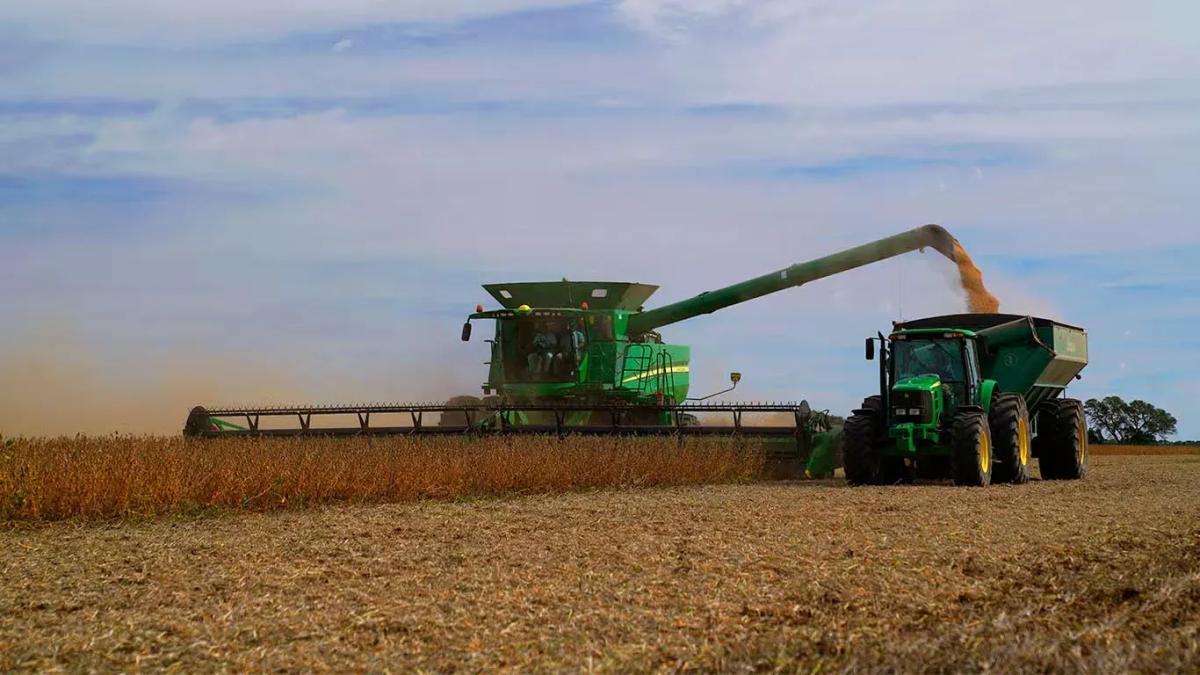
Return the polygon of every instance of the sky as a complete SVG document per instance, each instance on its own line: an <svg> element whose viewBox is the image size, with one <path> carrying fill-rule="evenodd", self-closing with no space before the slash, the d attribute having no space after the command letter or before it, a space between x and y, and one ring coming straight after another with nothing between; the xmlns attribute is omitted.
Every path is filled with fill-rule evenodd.
<svg viewBox="0 0 1200 675"><path fill-rule="evenodd" d="M1006 311L1047 316L1089 329L1091 363L1069 392L1078 399L1111 394L1148 400L1176 414L1181 438L1200 438L1200 210L1200 4L1181 0L1032 2L765 0L522 0L316 1L41 0L0 6L0 434L171 432L180 428L190 404L430 400L479 391L487 345L457 340L462 319L479 303L492 306L480 283L568 278L659 283L652 307L931 222L943 224L965 244ZM875 370L862 356L862 338L905 318L961 311L952 265L933 254L911 254L663 329L668 340L692 345L695 392L721 389L731 369L745 374L738 393L749 399L800 400L844 414L873 389Z"/></svg>

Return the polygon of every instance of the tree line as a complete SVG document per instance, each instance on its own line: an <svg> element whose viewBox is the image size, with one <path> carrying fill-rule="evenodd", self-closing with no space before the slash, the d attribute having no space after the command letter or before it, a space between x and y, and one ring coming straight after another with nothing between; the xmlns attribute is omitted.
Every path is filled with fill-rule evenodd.
<svg viewBox="0 0 1200 675"><path fill-rule="evenodd" d="M1177 433L1177 419L1167 411L1142 400L1134 400L1127 402L1120 397L1111 395L1100 399L1089 399L1083 404L1090 425L1089 434L1091 442L1138 445L1161 443Z"/></svg>

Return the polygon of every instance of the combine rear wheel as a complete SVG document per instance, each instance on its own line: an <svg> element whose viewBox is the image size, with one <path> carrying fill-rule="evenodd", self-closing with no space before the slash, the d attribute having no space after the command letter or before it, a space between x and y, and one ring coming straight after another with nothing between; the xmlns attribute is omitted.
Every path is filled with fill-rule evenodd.
<svg viewBox="0 0 1200 675"><path fill-rule="evenodd" d="M1044 402L1039 408L1039 433L1036 444L1038 452L1041 477L1047 480L1075 480L1084 478L1087 471L1088 448L1086 416L1081 401L1073 399L1059 399Z"/></svg>
<svg viewBox="0 0 1200 675"><path fill-rule="evenodd" d="M463 411L445 411L441 413L438 427L455 427L468 425L468 415ZM452 397L445 402L444 407L478 407L482 406L482 400L478 397L470 395L462 395ZM478 424L479 420L478 415L472 415L470 419Z"/></svg>
<svg viewBox="0 0 1200 675"><path fill-rule="evenodd" d="M991 482L1020 484L1027 482L1029 478L1028 468L1031 449L1031 436L1029 416L1024 399L1020 395L1012 393L1003 393L996 396L991 406L989 423L993 443L995 464Z"/></svg>
<svg viewBox="0 0 1200 675"><path fill-rule="evenodd" d="M953 420L952 436L953 440L952 471L955 484L971 486L987 486L992 480L992 447L991 436L987 418L982 411L961 411L956 414Z"/></svg>
<svg viewBox="0 0 1200 675"><path fill-rule="evenodd" d="M845 422L843 428L843 464L847 482L852 486L892 484L899 481L901 475L895 458L885 458L880 456L879 449L884 422L884 414L881 396L875 395L865 399L860 409L856 410Z"/></svg>

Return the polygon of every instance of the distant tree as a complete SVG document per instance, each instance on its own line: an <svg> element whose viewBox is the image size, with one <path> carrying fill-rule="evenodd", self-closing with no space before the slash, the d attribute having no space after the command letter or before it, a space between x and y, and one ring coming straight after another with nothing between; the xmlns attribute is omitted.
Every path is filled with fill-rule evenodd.
<svg viewBox="0 0 1200 675"><path fill-rule="evenodd" d="M1145 444L1158 442L1177 432L1177 419L1167 411L1141 400L1125 401L1117 396L1108 396L1102 399L1088 399L1083 406L1094 433L1105 442L1129 444Z"/></svg>

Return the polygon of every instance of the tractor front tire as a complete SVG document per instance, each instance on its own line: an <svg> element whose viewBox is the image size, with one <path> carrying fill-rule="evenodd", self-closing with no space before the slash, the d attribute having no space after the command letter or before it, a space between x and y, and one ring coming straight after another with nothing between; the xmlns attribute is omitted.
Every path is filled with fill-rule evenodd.
<svg viewBox="0 0 1200 675"><path fill-rule="evenodd" d="M1082 403L1075 399L1057 399L1044 402L1039 408L1039 434L1036 440L1041 477L1045 480L1077 480L1086 477L1088 457L1087 421Z"/></svg>
<svg viewBox="0 0 1200 675"><path fill-rule="evenodd" d="M988 486L992 478L992 446L990 429L986 415L981 410L958 411L953 419L952 436L952 471L955 484L967 486Z"/></svg>
<svg viewBox="0 0 1200 675"><path fill-rule="evenodd" d="M994 451L993 483L1008 483L1021 484L1029 481L1029 462L1031 451L1031 429L1028 411L1023 397L1014 393L1001 393L996 396L992 403L989 418L989 423Z"/></svg>
<svg viewBox="0 0 1200 675"><path fill-rule="evenodd" d="M879 467L879 458L875 447L876 427L876 419L873 415L856 413L848 418L844 425L843 433L844 453L844 471L847 483L852 486L869 485L878 483Z"/></svg>
<svg viewBox="0 0 1200 675"><path fill-rule="evenodd" d="M880 457L879 446L883 439L884 412L882 398L876 394L864 400L861 408L856 410L844 423L842 436L843 444L843 467L848 484L853 486L870 485L886 485L898 482L901 477L894 466L896 459Z"/></svg>

